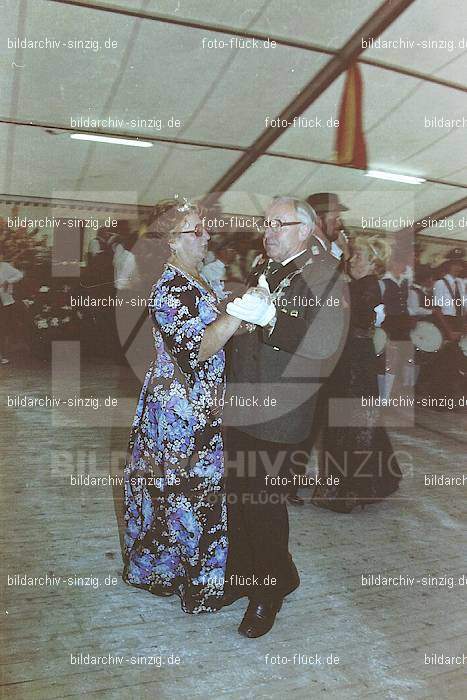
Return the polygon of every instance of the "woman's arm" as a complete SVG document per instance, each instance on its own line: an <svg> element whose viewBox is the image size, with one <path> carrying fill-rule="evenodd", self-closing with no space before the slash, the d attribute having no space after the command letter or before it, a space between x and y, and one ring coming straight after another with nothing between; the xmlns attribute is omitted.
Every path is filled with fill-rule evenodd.
<svg viewBox="0 0 467 700"><path fill-rule="evenodd" d="M234 334L241 324L240 320L226 313L222 313L218 319L205 328L198 355L198 361L203 362L219 351Z"/></svg>

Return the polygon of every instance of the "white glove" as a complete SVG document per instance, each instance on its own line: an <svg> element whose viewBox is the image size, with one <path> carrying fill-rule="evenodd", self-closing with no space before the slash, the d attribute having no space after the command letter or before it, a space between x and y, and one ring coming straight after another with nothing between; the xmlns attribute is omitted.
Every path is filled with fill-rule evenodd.
<svg viewBox="0 0 467 700"><path fill-rule="evenodd" d="M376 315L375 326L376 327L380 327L385 319L385 308L384 304L380 304L373 308Z"/></svg>
<svg viewBox="0 0 467 700"><path fill-rule="evenodd" d="M269 301L249 291L241 299L237 297L234 301L229 303L226 309L227 313L241 320L258 325L263 327L269 324L276 317L276 310L274 305Z"/></svg>
<svg viewBox="0 0 467 700"><path fill-rule="evenodd" d="M268 303L272 302L271 301L271 296L269 287L268 283L264 274L261 274L258 280L258 285L247 290L247 292L243 295L242 299L252 296L263 300Z"/></svg>
<svg viewBox="0 0 467 700"><path fill-rule="evenodd" d="M263 272L259 277L258 280L258 287L259 287L267 291L267 292L270 296L270 290L269 285L265 276Z"/></svg>

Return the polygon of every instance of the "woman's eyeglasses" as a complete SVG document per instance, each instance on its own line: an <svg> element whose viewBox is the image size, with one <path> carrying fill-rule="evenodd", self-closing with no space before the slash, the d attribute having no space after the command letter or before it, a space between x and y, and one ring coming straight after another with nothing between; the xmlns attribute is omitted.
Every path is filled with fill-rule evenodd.
<svg viewBox="0 0 467 700"><path fill-rule="evenodd" d="M284 222L278 219L262 219L261 224L262 228L265 229L269 228L276 231L280 231L283 228L289 226L301 224L304 222L300 221Z"/></svg>

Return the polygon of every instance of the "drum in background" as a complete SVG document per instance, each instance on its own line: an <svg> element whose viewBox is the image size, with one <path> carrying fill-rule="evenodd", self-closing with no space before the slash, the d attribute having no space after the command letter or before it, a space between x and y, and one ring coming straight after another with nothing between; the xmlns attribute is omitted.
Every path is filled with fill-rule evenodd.
<svg viewBox="0 0 467 700"><path fill-rule="evenodd" d="M431 361L437 352L442 348L444 340L440 329L433 323L426 321L418 321L415 326L410 332L410 338L417 352L416 361L421 363Z"/></svg>
<svg viewBox="0 0 467 700"><path fill-rule="evenodd" d="M377 327L374 331L373 338L373 342L376 356L378 357L382 356L385 351L388 341L388 336L386 332L381 327Z"/></svg>

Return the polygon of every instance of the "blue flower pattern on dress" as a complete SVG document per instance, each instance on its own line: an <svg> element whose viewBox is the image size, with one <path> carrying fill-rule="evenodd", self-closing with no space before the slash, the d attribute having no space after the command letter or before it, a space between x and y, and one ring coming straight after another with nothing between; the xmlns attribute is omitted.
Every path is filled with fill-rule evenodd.
<svg viewBox="0 0 467 700"><path fill-rule="evenodd" d="M212 414L213 405L223 397L225 360L223 349L201 363L197 359L205 328L217 318L217 298L200 284L169 264L153 288L149 303L154 326L155 357L145 377L132 428L125 474L125 558L124 579L129 583L157 592L161 590L178 593L184 612L195 613L217 610L222 595L227 552L227 518L224 487L224 461L221 429L222 419Z"/></svg>

